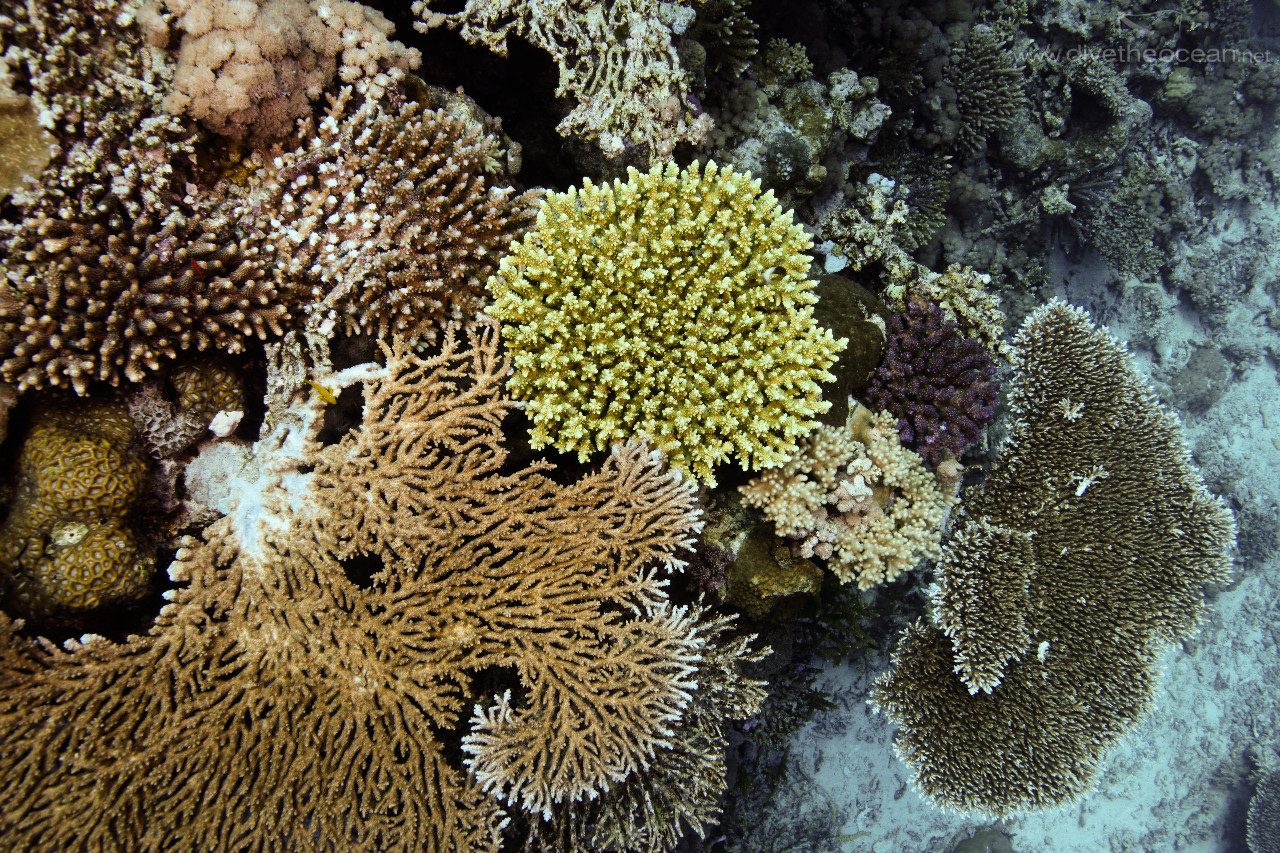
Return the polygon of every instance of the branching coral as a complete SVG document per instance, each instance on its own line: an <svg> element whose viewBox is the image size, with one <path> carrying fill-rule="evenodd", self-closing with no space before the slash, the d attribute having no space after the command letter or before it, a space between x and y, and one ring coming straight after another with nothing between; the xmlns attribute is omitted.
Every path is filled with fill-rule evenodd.
<svg viewBox="0 0 1280 853"><path fill-rule="evenodd" d="M898 429L903 442L935 465L949 454L959 458L966 446L975 441L993 416L998 399L998 384L992 380L995 372L991 357L978 340L960 335L955 324L944 321L941 307L920 298L911 298L905 311L895 314L888 328L883 359L872 375L865 398L874 410L886 410L898 418Z"/></svg>
<svg viewBox="0 0 1280 853"><path fill-rule="evenodd" d="M267 157L233 214L276 261L271 274L283 289L310 290L314 303L308 310L340 326L381 336L396 333L430 342L442 319L471 319L483 302L484 284L509 243L533 224L535 195L497 186L486 173L495 170L495 139L472 124L410 101L393 114L369 99L352 108L350 89L341 92L318 127L305 123L300 147Z"/></svg>
<svg viewBox="0 0 1280 853"><path fill-rule="evenodd" d="M638 147L656 163L668 159L679 142L698 143L711 128L711 120L700 112L690 94L690 78L680 59L675 40L691 25L695 13L689 5L648 0L592 0L582 3L565 3L554 0L468 0L462 11L446 14L429 9L433 2L414 1L412 10L423 19L414 25L421 31L442 26L456 28L469 43L482 45L505 57L508 37L515 35L550 53L560 69L557 96L572 98L576 105L557 127L563 135L575 134L596 143L607 157L620 157L630 147Z"/></svg>
<svg viewBox="0 0 1280 853"><path fill-rule="evenodd" d="M403 342L385 350L385 364L363 364L319 377L332 390L364 384L363 422L333 446L318 443L325 405L313 396L280 395L253 453L221 503L227 514L179 550L169 574L180 583L148 633L116 643L90 635L61 649L19 636L14 621L0 614L0 794L8 804L0 820L5 839L22 849L219 850L249 846L261 850L492 851L500 849L504 807L525 811L535 825L543 813L599 817L593 832L648 850L649 839L627 840L632 831L673 839L683 815L699 828L709 820L723 784L720 737L728 715L755 711L760 686L741 677L737 655L753 656L718 623L667 602L656 568L690 545L700 523L692 484L662 469L661 457L635 444L617 448L599 471L564 486L548 476L546 464L505 474L500 420L514 405L499 394L509 364L500 356L496 329L489 324L466 342L449 329L434 356L420 358ZM271 345L269 387L279 389L291 373L281 347Z"/></svg>
<svg viewBox="0 0 1280 853"><path fill-rule="evenodd" d="M937 625L918 624L905 634L894 655L894 668L877 683L873 701L900 727L895 745L925 796L947 808L998 815L1055 807L1074 801L1089 789L1105 755L1150 706L1159 661L1168 645L1193 631L1203 609L1202 586L1228 580L1235 533L1231 512L1207 491L1187 452L1177 417L1163 408L1118 341L1095 326L1084 312L1056 300L1032 313L1015 339L1011 432L980 493L967 498L961 525L942 557L932 598Z"/></svg>
<svg viewBox="0 0 1280 853"><path fill-rule="evenodd" d="M746 503L761 508L779 536L793 540L800 556L823 558L842 582L856 581L860 589L895 580L924 559L936 559L940 553L943 521L955 501L954 491L927 470L919 456L901 446L892 414L874 415L864 407L854 407L844 427L821 426L801 444L799 451L782 467L770 469L741 488Z"/></svg>
<svg viewBox="0 0 1280 853"><path fill-rule="evenodd" d="M746 176L711 164L682 171L673 165L644 174L630 169L629 180L549 195L528 238L516 244L488 285L495 298L489 312L503 322L515 369L510 385L533 419L532 443L586 454L642 434L670 456L672 466L712 482L712 467L735 455L745 467L780 465L828 404L820 399L818 382L834 378L826 371L845 344L814 324L812 282L807 280L809 238L758 184Z"/></svg>

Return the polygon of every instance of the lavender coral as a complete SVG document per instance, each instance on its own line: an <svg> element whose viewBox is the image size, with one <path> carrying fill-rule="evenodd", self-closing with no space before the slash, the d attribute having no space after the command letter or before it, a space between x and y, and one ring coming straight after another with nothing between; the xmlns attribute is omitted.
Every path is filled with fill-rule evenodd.
<svg viewBox="0 0 1280 853"><path fill-rule="evenodd" d="M992 380L995 370L991 356L979 340L960 335L954 322L945 321L941 307L913 297L904 311L895 315L888 330L882 363L872 375L865 398L874 409L890 411L897 419L901 440L930 462L939 463L949 454L958 457L993 416L998 398L998 384Z"/></svg>

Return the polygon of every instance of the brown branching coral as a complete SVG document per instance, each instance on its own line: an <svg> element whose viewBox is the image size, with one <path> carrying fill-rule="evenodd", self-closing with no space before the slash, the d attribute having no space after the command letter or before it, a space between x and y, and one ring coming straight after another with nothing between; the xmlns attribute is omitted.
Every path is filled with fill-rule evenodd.
<svg viewBox="0 0 1280 853"><path fill-rule="evenodd" d="M483 303L485 282L496 269L506 246L534 223L536 194L498 186L487 173L497 169L497 140L471 123L411 101L394 114L367 100L350 108L351 90L342 90L319 126L304 125L300 147L271 156L238 206L236 216L276 257L275 277L282 289L311 290L314 314L346 328L386 336L393 333L430 341L441 319L470 319Z"/></svg>
<svg viewBox="0 0 1280 853"><path fill-rule="evenodd" d="M719 636L724 626L667 603L654 568L689 546L700 522L692 485L662 470L660 457L635 444L617 448L599 472L561 486L540 466L503 474L500 421L513 404L499 395L507 369L492 325L465 341L447 330L437 355L420 358L403 342L385 351L385 364L361 364L321 379L334 390L364 382L364 422L332 446L317 443L324 404L311 395L269 415L249 468L231 484L223 517L180 550L169 574L181 583L147 635L116 643L90 636L61 648L21 637L15 622L0 615L0 790L0 834L21 849L497 851L505 808L576 812L614 796L614 822L678 798L695 823L711 811L723 781L714 757L723 720L704 721L702 708L749 713L758 703L758 688L740 677L734 657L746 650ZM457 737L468 732L465 759L456 762ZM646 799L644 780L667 793Z"/></svg>
<svg viewBox="0 0 1280 853"><path fill-rule="evenodd" d="M64 216L33 215L4 246L10 252L9 287L0 297L0 350L6 354L0 374L21 389L66 385L83 395L91 382L139 381L184 350L242 351L245 338L279 335L289 312L282 297L266 276L262 257L221 210L184 210L137 197L135 211L120 196L139 187L124 174L82 193L77 209Z"/></svg>

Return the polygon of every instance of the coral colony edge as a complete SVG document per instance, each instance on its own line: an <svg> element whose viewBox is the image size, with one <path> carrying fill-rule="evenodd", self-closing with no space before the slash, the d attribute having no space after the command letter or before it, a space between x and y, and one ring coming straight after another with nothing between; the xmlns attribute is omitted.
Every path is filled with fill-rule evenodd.
<svg viewBox="0 0 1280 853"><path fill-rule="evenodd" d="M27 851L370 851L604 853L1280 851L1280 658L1274 613L1280 594L1280 5L1242 0L927 0L798 0L468 0L365 4L343 0L0 0L0 836L0 848Z"/></svg>

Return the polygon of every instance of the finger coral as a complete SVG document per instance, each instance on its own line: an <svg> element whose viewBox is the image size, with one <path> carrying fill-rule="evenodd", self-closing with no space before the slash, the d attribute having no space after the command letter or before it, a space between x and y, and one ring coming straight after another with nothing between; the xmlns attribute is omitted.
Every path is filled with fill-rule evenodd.
<svg viewBox="0 0 1280 853"><path fill-rule="evenodd" d="M821 400L819 382L834 379L827 371L845 344L813 321L813 283L807 279L809 237L749 176L710 164L681 170L673 165L643 173L631 169L627 180L548 195L533 231L513 247L488 285L495 298L488 311L503 322L515 370L510 386L533 420L532 444L577 451L581 458L617 442L643 435L669 456L671 465L713 483L712 467L734 456L748 469L782 464L829 404Z"/></svg>
<svg viewBox="0 0 1280 853"><path fill-rule="evenodd" d="M992 357L978 339L961 336L955 323L945 321L940 307L923 299L911 298L904 312L895 314L887 331L884 356L872 375L865 396L872 409L888 411L898 418L898 429L903 443L935 465L949 454L958 458L994 415L999 396Z"/></svg>
<svg viewBox="0 0 1280 853"><path fill-rule="evenodd" d="M500 421L515 404L499 395L508 366L491 323L464 340L450 328L428 358L402 343L384 350L385 359L319 377L333 391L363 384L363 421L333 445L319 443L325 405L313 395L284 399L221 504L226 515L183 545L168 572L179 583L148 633L117 642L89 635L60 648L18 635L18 624L0 614L0 793L6 803L0 830L10 843L25 850L262 850L499 851L508 810L535 826L558 814L599 816L593 830L615 839L646 830L644 808L661 808L653 829L667 838L707 823L724 784L720 740L727 716L759 708L759 685L741 677L738 660L754 656L718 622L667 602L657 571L690 544L701 523L691 483L663 469L660 455L635 444L617 448L599 471L561 485L544 464L507 473ZM269 345L270 388L289 370L281 345Z"/></svg>
<svg viewBox="0 0 1280 853"><path fill-rule="evenodd" d="M842 583L856 580L860 590L897 579L923 559L936 559L941 552L942 524L955 501L954 492L927 470L919 456L900 445L893 415L886 413L874 415L864 407L855 406L843 428L820 425L801 445L797 453L781 467L767 470L740 489L746 503L761 509L779 536L793 541L799 556L823 558Z"/></svg>
<svg viewBox="0 0 1280 853"><path fill-rule="evenodd" d="M304 122L301 146L261 159L261 169L234 211L238 221L276 261L271 273L281 289L312 293L312 313L344 328L385 336L394 333L431 342L442 319L471 319L483 303L485 283L509 244L533 223L536 194L498 186L488 174L494 167L496 139L473 124L411 101L393 114L369 99L351 108L351 90L344 89L316 127Z"/></svg>
<svg viewBox="0 0 1280 853"><path fill-rule="evenodd" d="M1070 804L1089 790L1106 754L1150 707L1160 659L1171 642L1191 634L1203 609L1202 586L1228 580L1236 528L1224 502L1209 494L1187 451L1177 417L1163 408L1118 341L1094 325L1086 313L1055 300L1031 314L1014 341L1013 424L980 494L967 496L961 524L938 564L938 582L931 595L936 625L917 624L899 641L891 671L878 681L872 699L899 728L895 746L925 797L948 809L1002 816Z"/></svg>
<svg viewBox="0 0 1280 853"><path fill-rule="evenodd" d="M296 120L310 115L312 105L335 77L340 59L342 80L377 100L405 71L418 67L420 54L386 38L395 28L381 13L354 2L305 0L165 0L183 34L171 87L163 105L171 112L190 115L218 134L259 144L283 137L291 131Z"/></svg>

